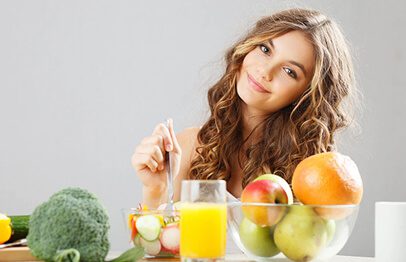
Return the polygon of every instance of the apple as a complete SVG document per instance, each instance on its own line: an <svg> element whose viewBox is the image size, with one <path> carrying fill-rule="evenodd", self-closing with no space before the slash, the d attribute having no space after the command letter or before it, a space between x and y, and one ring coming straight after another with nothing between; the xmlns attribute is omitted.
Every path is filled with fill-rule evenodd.
<svg viewBox="0 0 406 262"><path fill-rule="evenodd" d="M285 256L294 261L309 261L316 257L322 249L326 246L329 236L328 225L324 219L318 216L312 207L300 205L291 205L288 212L281 222L276 225L274 233L274 240L276 245Z"/></svg>
<svg viewBox="0 0 406 262"><path fill-rule="evenodd" d="M257 256L266 257L270 257L276 255L281 251L277 248L273 239L273 227L261 227L253 223L247 218L243 218L240 224L239 231L240 238L242 243L247 250L251 253Z"/></svg>
<svg viewBox="0 0 406 262"><path fill-rule="evenodd" d="M257 204L250 204L253 203L288 204L288 194L280 184L271 180L264 179L251 182L245 187L241 195L241 201L243 202L242 209L243 212L246 217L256 224L260 226L272 226L279 222L283 216L286 208L286 206L271 205L269 206L261 206Z"/></svg>
<svg viewBox="0 0 406 262"><path fill-rule="evenodd" d="M293 198L293 194L291 188L285 179L277 175L271 174L265 174L256 178L254 181L261 180L270 180L274 182L279 183L283 188L287 194L288 198L288 204L292 204L294 199Z"/></svg>

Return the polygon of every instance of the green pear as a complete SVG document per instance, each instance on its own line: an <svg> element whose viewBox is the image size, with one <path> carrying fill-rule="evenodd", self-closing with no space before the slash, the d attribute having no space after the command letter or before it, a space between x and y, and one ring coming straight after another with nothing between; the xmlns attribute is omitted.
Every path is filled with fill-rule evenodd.
<svg viewBox="0 0 406 262"><path fill-rule="evenodd" d="M262 227L257 225L246 218L242 219L239 229L239 233L241 241L246 249L251 253L257 256L266 257L270 257L275 255L280 252L276 246L273 239L273 231L274 227Z"/></svg>
<svg viewBox="0 0 406 262"><path fill-rule="evenodd" d="M336 229L336 225L335 221L331 219L327 219L326 221L325 219L327 234L327 240L326 244L328 245L331 241L333 238L335 234Z"/></svg>
<svg viewBox="0 0 406 262"><path fill-rule="evenodd" d="M326 245L328 238L328 231L326 221L317 215L311 207L298 205L292 205L283 220L278 224L276 226L274 233L274 240L277 246L283 253L286 256L290 259L296 261L308 261L313 259Z"/></svg>

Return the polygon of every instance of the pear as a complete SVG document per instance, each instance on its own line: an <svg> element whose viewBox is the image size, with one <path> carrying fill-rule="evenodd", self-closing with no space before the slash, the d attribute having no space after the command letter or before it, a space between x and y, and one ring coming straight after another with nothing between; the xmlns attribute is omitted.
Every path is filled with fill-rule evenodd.
<svg viewBox="0 0 406 262"><path fill-rule="evenodd" d="M259 226L252 222L247 218L243 218L240 224L239 233L241 241L247 251L257 256L266 257L270 257L275 255L280 252L276 246L273 239L273 233L274 227L263 227Z"/></svg>
<svg viewBox="0 0 406 262"><path fill-rule="evenodd" d="M325 246L327 242L329 235L326 221L317 215L311 207L300 205L292 205L283 220L278 224L276 226L274 233L274 240L276 245L285 256L294 261L309 261L316 257Z"/></svg>
<svg viewBox="0 0 406 262"><path fill-rule="evenodd" d="M331 241L335 235L336 229L336 225L335 221L331 219L327 219L326 221L325 219L327 234L327 240L326 244L328 245Z"/></svg>

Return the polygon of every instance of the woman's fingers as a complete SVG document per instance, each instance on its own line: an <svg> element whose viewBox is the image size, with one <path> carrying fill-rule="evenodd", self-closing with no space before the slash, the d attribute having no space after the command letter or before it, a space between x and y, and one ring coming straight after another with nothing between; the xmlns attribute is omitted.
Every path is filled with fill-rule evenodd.
<svg viewBox="0 0 406 262"><path fill-rule="evenodd" d="M164 156L159 146L155 144L146 144L148 145L143 145L137 148L137 153L138 153L150 156L158 165L158 169L163 171L164 167Z"/></svg>
<svg viewBox="0 0 406 262"><path fill-rule="evenodd" d="M181 148L176 137L176 136L173 125L173 121L174 120L170 119L167 121L169 122L168 125L169 132L173 143L173 151L174 153L178 153L181 152Z"/></svg>
<svg viewBox="0 0 406 262"><path fill-rule="evenodd" d="M171 151L175 153L174 158L174 160L177 159L175 156L181 155L181 149L176 137L176 135L173 126L173 119L168 119L167 125L161 123L156 126L154 130L152 135L143 139L136 149L133 155L132 159L132 163L135 169L139 171L148 168L153 173L164 170L165 166L165 157L166 151L170 152Z"/></svg>
<svg viewBox="0 0 406 262"><path fill-rule="evenodd" d="M161 135L163 138L163 143L165 151L171 151L173 147L173 143L172 140L171 135L167 127L162 123L157 125L153 133L153 135Z"/></svg>
<svg viewBox="0 0 406 262"><path fill-rule="evenodd" d="M165 151L164 144L164 139L162 135L156 134L158 135L153 135L145 138L141 141L141 145L158 145L163 153Z"/></svg>
<svg viewBox="0 0 406 262"><path fill-rule="evenodd" d="M154 172L157 170L158 164L150 155L141 153L135 153L134 156L133 154L132 163L134 167L137 171L140 170L141 170L147 167L153 172Z"/></svg>

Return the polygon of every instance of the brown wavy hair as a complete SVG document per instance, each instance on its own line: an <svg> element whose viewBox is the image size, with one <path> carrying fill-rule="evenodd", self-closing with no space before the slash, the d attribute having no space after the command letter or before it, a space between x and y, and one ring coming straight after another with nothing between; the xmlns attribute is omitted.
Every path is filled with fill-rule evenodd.
<svg viewBox="0 0 406 262"><path fill-rule="evenodd" d="M295 8L278 12L270 16L261 18L248 32L246 36L233 45L225 54L226 69L224 75L208 90L208 99L210 110L210 117L197 134L199 145L196 149L196 154L192 161L188 176L189 179L223 179L227 181L231 178L231 163L232 156L239 152L249 137L244 140L242 136L242 112L241 105L242 101L237 94L236 87L239 72L245 56L259 45L269 40L294 30L302 31L313 44L316 56L314 74L309 86L297 101L266 117L251 133L259 127L262 135L257 143L246 147L242 160L238 154L238 162L244 173L242 184L243 188L259 175L271 172L281 176L290 183L293 172L297 164L305 158L313 154L335 150L334 133L350 124L350 116L347 111L348 107L343 105L342 100L347 97L356 98L352 60L347 43L337 24L319 12L312 10Z"/></svg>

